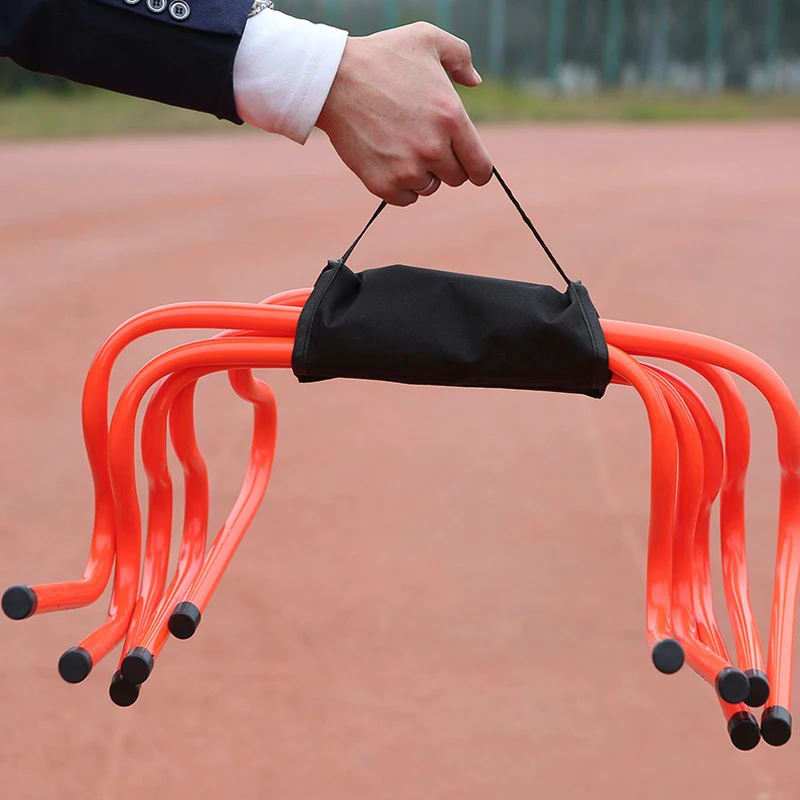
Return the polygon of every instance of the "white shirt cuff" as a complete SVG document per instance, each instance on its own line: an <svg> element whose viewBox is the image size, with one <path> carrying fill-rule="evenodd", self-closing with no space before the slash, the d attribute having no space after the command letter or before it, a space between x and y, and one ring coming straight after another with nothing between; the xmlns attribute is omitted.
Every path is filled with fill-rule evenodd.
<svg viewBox="0 0 800 800"><path fill-rule="evenodd" d="M276 10L264 10L247 21L234 64L234 93L238 114L243 121L267 131L285 136L301 144L305 143L317 121L339 67L348 37L347 31L292 17Z"/></svg>

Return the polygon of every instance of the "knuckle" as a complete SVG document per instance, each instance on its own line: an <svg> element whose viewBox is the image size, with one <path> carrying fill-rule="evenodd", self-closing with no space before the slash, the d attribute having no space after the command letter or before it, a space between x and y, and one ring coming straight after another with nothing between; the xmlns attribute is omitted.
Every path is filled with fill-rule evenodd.
<svg viewBox="0 0 800 800"><path fill-rule="evenodd" d="M411 24L410 26L421 39L430 40L436 36L437 29L434 25L426 21L418 21Z"/></svg>
<svg viewBox="0 0 800 800"><path fill-rule="evenodd" d="M372 176L363 179L363 182L368 191L379 197L384 198L390 190L386 181L376 177Z"/></svg>
<svg viewBox="0 0 800 800"><path fill-rule="evenodd" d="M462 39L457 39L457 45L460 51L460 55L466 63L470 63L472 60L472 51L469 43Z"/></svg>
<svg viewBox="0 0 800 800"><path fill-rule="evenodd" d="M427 164L435 164L440 162L445 155L445 148L442 140L428 139L418 144L418 154L421 160Z"/></svg>
<svg viewBox="0 0 800 800"><path fill-rule="evenodd" d="M403 164L394 170L393 181L394 185L405 188L409 188L419 182L419 170L413 168L411 164Z"/></svg>
<svg viewBox="0 0 800 800"><path fill-rule="evenodd" d="M393 199L397 197L403 193L403 190L398 187L394 182L384 182L378 186L376 193L377 195L388 202L393 202Z"/></svg>
<svg viewBox="0 0 800 800"><path fill-rule="evenodd" d="M462 110L460 104L450 99L448 99L440 104L437 110L437 119L440 125L449 130L456 128L460 125L462 118Z"/></svg>
<svg viewBox="0 0 800 800"><path fill-rule="evenodd" d="M454 35L447 33L443 33L446 38L447 46L455 66L462 67L471 64L472 60L472 53L470 45L464 40Z"/></svg>

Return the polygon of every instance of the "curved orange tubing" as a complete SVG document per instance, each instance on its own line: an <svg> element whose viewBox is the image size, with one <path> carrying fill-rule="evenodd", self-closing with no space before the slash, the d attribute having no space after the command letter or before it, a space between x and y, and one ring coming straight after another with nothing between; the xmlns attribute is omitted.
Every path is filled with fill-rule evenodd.
<svg viewBox="0 0 800 800"><path fill-rule="evenodd" d="M172 328L238 328L259 332L266 329L273 331L279 330L282 337L294 337L300 310L286 305L268 307L256 304L232 303L187 303L159 307L135 316L121 326L110 336L96 356L90 368L84 387L82 413L85 445L95 487L95 516L89 556L81 580L30 586L36 598L34 613L81 607L96 601L108 583L115 555L114 500L109 475L108 450L108 395L111 371L120 352L134 340L144 335Z"/></svg>
<svg viewBox="0 0 800 800"><path fill-rule="evenodd" d="M800 579L800 548L797 543L800 532L800 415L791 394L777 373L757 356L732 344L704 335L670 329L615 321L603 320L602 325L609 344L645 355L704 361L735 373L752 383L766 398L774 415L778 432L778 456L782 468L777 558L772 608L767 672L771 689L769 703L762 717L762 733L769 744L784 744L791 735L791 685L795 619Z"/></svg>
<svg viewBox="0 0 800 800"><path fill-rule="evenodd" d="M609 344L609 364L612 372L634 387L643 399L651 427L651 506L647 554L646 606L646 630L654 664L662 672L671 673L680 669L684 660L683 648L673 638L670 615L672 576L672 541L678 465L678 448L674 426L666 400L645 368L617 347Z"/></svg>
<svg viewBox="0 0 800 800"><path fill-rule="evenodd" d="M702 440L694 418L675 385L659 371L650 368L651 374L667 400L676 430L679 448L678 484L673 545L672 595L671 620L674 634L683 647L687 661L694 671L715 687L721 698L733 704L741 703L749 694L749 682L744 674L731 666L730 662L700 640L695 620L695 535L707 480Z"/></svg>
<svg viewBox="0 0 800 800"><path fill-rule="evenodd" d="M702 485L702 493L693 545L694 615L700 640L719 655L726 663L731 663L714 611L709 547L710 541L710 520L713 506L722 486L725 462L722 438L712 414L698 392L682 378L660 367L647 365L648 372L657 373L670 382L680 395L693 419L700 437L703 451L704 477ZM719 697L720 705L727 723L729 736L737 749L748 750L756 747L761 738L755 718L742 703L731 704ZM753 682L751 678L750 683L751 696L753 691Z"/></svg>
<svg viewBox="0 0 800 800"><path fill-rule="evenodd" d="M237 501L221 532L229 538L234 537L237 545L246 531L266 489L275 445L277 425L275 398L268 386L254 378L249 370L230 371L231 383L239 395L254 405L254 422L253 445L244 484ZM145 614L147 622L134 629L130 627L123 652L125 656L121 664L121 672L130 683L141 683L148 677L154 658L160 652L167 637L167 622L177 600L187 600L190 586L201 572L214 569L214 555L222 545L215 541L205 558L202 551L187 565L179 564L174 578L166 594L150 594L145 601L148 609ZM173 374L169 380L173 382L172 391L193 387L200 376L201 370L185 370ZM191 527L184 530L184 546L193 535ZM130 653L135 648L143 648L144 653ZM254 508L251 501L254 495L258 495ZM203 374L211 373L212 369L204 369ZM240 510L243 505L247 508L244 514ZM173 416L176 425L182 422Z"/></svg>
<svg viewBox="0 0 800 800"><path fill-rule="evenodd" d="M210 596L216 588L250 522L256 513L267 488L274 459L277 427L277 407L273 393L265 383L255 380L248 370L238 370L231 374L231 382L238 395L254 404L254 427L263 432L262 436L254 437L244 484L232 511L212 545L196 577L186 593L184 600L194 605L201 613L205 610Z"/></svg>
<svg viewBox="0 0 800 800"><path fill-rule="evenodd" d="M732 376L725 370L703 362L686 359L672 359L702 375L712 386L719 398L725 424L725 456L724 479L720 500L722 560L725 595L736 647L738 665L750 679L752 693L747 702L755 706L763 705L769 697L769 685L760 637L750 601L744 509L746 476L750 451L750 429L746 405ZM642 355L635 349L630 351L632 355Z"/></svg>
<svg viewBox="0 0 800 800"><path fill-rule="evenodd" d="M129 628L121 658L121 674L131 683L138 684L146 680L152 668L154 658L162 648L167 636L167 620L178 599L183 597L202 566L206 532L208 491L205 464L196 447L194 436L191 400L197 380L212 371L211 369L177 371L164 381L149 404L142 431L143 449L147 424L162 426L168 410L175 448L186 470L186 461L179 452L182 442L187 441L192 463L201 467L206 482L204 506L200 515L192 513L188 505L192 496L190 484L191 473L187 473L186 501L187 505L181 554L173 581L163 598L163 580L158 591L147 591L148 582L144 580L140 598L145 603L139 619L135 618ZM265 384L246 377L239 371L231 371L229 375L233 386L244 399L262 402L261 393L272 396ZM263 300L261 305L282 305L300 307L304 304L311 289L299 289L274 295ZM166 456L166 442L161 440L159 450L152 461L160 467L152 475L148 472L151 484L170 481ZM213 337L217 339L243 335L244 331L228 330ZM182 397L189 393L188 403L170 405L176 396ZM134 648L141 648L136 654L129 653ZM259 438L258 427L254 433L254 438ZM273 431L268 436L275 437L277 431ZM251 472L252 463L248 467L248 476ZM150 414L155 405L158 411ZM251 491L244 486L242 492ZM248 519L241 536L249 524Z"/></svg>
<svg viewBox="0 0 800 800"><path fill-rule="evenodd" d="M228 341L212 340L179 346L153 359L137 373L122 393L113 416L109 432L109 461L115 506L115 526L117 533L117 563L114 586L115 601L110 608L107 621L80 643L79 648L88 653L92 664L96 664L123 638L134 609L139 581L139 564L141 541L141 519L136 490L134 448L136 410L145 394L153 384L177 368L186 369L216 364L227 369L239 367L285 368L290 367L293 339L266 340L254 338L244 338Z"/></svg>
<svg viewBox="0 0 800 800"><path fill-rule="evenodd" d="M127 634L125 650L145 645L156 654L165 643L169 611L180 600L170 624L191 608L195 626L264 497L273 463L277 421L275 400L268 386L251 375L250 368L289 368L299 313L311 290L302 288L268 298L263 304L194 303L165 306L137 315L115 331L98 352L86 378L82 408L85 443L95 486L95 518L89 556L81 580L19 588L33 592L32 613L83 606L100 597L117 559L107 621L75 648L87 657L89 669ZM763 676L763 653L749 598L744 517L744 485L749 458L749 426L745 405L728 370L753 383L769 401L777 424L779 458L782 469L778 544L767 669L773 691L761 722L764 738L771 744L784 744L791 732L791 671L796 602L800 583L800 551L795 543L800 529L800 414L787 388L771 367L746 350L711 337L665 328L602 319L614 378L634 386L644 401L651 428L651 508L647 557L646 624L654 663L663 672L676 672L685 659L728 700L737 701L748 684L751 705L758 699L753 688ZM254 407L254 434L244 484L235 505L207 553L208 479L194 435L193 400L197 379L210 372L227 370L234 390ZM111 371L120 352L137 337L168 328L227 328L216 339L178 346L147 363L123 390L109 426L108 397ZM711 510L718 494L721 506L721 538L726 601L733 625L738 661L751 681L731 666L713 610L708 541ZM177 570L167 589L173 490L166 457L167 425L187 482L183 534ZM725 423L724 450L714 419L700 397L685 381L662 369L638 364L633 355L667 358L693 368L711 383L721 401ZM142 434L142 451L149 482L146 550L141 564L142 521L136 491L134 450L137 411L151 385L162 381L146 410ZM746 713L742 706L722 704L729 722ZM770 685L763 679L764 699Z"/></svg>
<svg viewBox="0 0 800 800"><path fill-rule="evenodd" d="M167 456L167 432L168 420L174 450L183 467L185 484L184 521L182 540L175 577L168 591L172 590L179 576L197 573L205 551L208 517L209 494L207 469L196 442L193 420L193 401L197 379L215 370L210 367L174 373L162 381L148 404L141 430L142 458L150 489L148 500L148 522L143 575L139 596L127 634L121 660L153 616L155 603L163 596L166 582L172 522L171 481ZM154 504L164 503L169 499L169 509L161 507L161 514L168 523L165 537L161 528L152 526Z"/></svg>
<svg viewBox="0 0 800 800"><path fill-rule="evenodd" d="M758 685L751 704L758 706L767 702L769 691L762 645L750 599L745 526L745 485L750 453L750 429L746 406L734 379L727 371L702 362L688 361L684 363L708 381L718 396L722 410L725 428L725 468L720 503L721 552L725 594L739 665L750 677L751 685Z"/></svg>

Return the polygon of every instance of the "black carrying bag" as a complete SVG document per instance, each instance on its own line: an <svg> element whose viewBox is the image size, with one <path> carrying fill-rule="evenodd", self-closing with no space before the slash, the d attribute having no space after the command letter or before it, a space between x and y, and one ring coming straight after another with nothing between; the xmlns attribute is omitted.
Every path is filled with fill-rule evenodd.
<svg viewBox="0 0 800 800"><path fill-rule="evenodd" d="M551 286L397 265L353 273L345 262L384 207L384 202L345 255L324 268L300 316L292 360L293 371L301 383L337 378L365 379L420 385L523 389L581 394L600 399L611 381L607 347L596 310L584 285L569 280L496 170L495 175L568 286L563 293Z"/></svg>

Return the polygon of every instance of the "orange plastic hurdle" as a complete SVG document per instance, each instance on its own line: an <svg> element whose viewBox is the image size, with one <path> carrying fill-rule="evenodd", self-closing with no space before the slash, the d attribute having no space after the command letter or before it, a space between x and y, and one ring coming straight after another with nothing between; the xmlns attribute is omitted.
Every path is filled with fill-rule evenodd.
<svg viewBox="0 0 800 800"><path fill-rule="evenodd" d="M82 578L62 583L10 587L3 596L3 611L13 619L86 605L96 600L108 584L114 567L113 592L106 622L61 657L58 670L67 682L80 682L121 640L125 642L109 693L118 706L134 703L169 635L184 639L194 634L212 596L257 511L269 481L276 443L277 407L271 389L251 373L254 368L293 369L301 319L313 290L301 289L272 296L261 304L197 303L164 306L136 316L115 331L99 351L87 375L82 406L85 442L95 487L95 518L89 555ZM700 334L602 319L591 346L605 338L608 377L591 384L591 392L609 379L634 387L644 402L651 433L651 481L645 605L646 634L654 666L663 673L675 673L685 661L715 689L735 747L752 750L762 736L770 745L784 745L791 736L791 665L800 558L794 543L800 521L800 414L786 386L770 367L747 350ZM782 478L777 557L767 665L749 599L744 518L744 485L749 457L750 430L745 406L729 372L751 381L770 402L777 425ZM194 393L201 377L226 370L235 393L253 407L253 441L243 487L223 526L211 543L207 542L209 492L207 471L194 434ZM171 328L226 329L213 338L180 345L151 359L126 384L108 420L110 375L118 355L136 338ZM720 499L723 572L727 609L732 621L737 661L730 659L713 610L709 545L711 512ZM175 573L168 582L173 496L167 456L168 437L181 464L186 485L181 548ZM664 359L690 367L710 383L720 399L725 427L724 441L708 408L690 384L667 370L637 361L639 357ZM149 484L144 556L142 560L142 518L135 478L136 420L141 404L154 386L142 427L141 449ZM451 282L442 293L455 292L458 298L449 310L467 329L479 306L480 288L470 283L467 303ZM572 291L578 285L570 282L501 178L503 187ZM504 388L543 388L526 375ZM341 270L345 298L358 278ZM760 727L747 707L765 706ZM403 310L414 312L413 298L403 296ZM495 299L506 297L510 287L497 285ZM543 319L546 343L553 319ZM344 258L330 266L341 268L363 233ZM323 372L311 380L339 376ZM353 376L390 381L395 377ZM400 280L405 273L394 271L391 280ZM541 292L545 305L553 297Z"/></svg>
<svg viewBox="0 0 800 800"><path fill-rule="evenodd" d="M148 621L137 629L130 628L126 639L119 671L113 682L112 698L119 704L128 704L138 698L138 686L147 680L154 665L154 660L163 647L171 624L173 634L180 638L193 634L200 619L200 611L186 598L189 588L202 567L207 521L207 486L205 492L205 505L200 511L187 508L181 554L175 575L164 597L154 595L145 605L143 617ZM197 450L194 438L192 400L197 380L207 374L207 369L193 372L175 372L161 385L149 404L143 427L143 448L145 429L149 426L163 428L168 413L173 435L173 444L187 474L186 498L188 503L192 495L188 481L196 471L206 476L205 463ZM262 305L279 305L301 308L310 293L311 289L300 289L274 295L262 301ZM158 439L154 462L157 466L149 475L151 483L170 482L166 456L166 441ZM214 338L229 338L244 333L236 330L227 330ZM257 469L251 457L247 473L251 477ZM230 372L233 384L236 373ZM232 523L229 517L226 528ZM127 685L122 687L122 677ZM273 441L277 432L272 431Z"/></svg>
<svg viewBox="0 0 800 800"><path fill-rule="evenodd" d="M725 469L725 459L722 439L713 417L700 395L685 381L664 369L650 365L648 370L658 373L670 381L678 391L693 417L699 433L703 450L704 475L701 500L693 544L694 566L694 615L700 639L726 661L730 661L713 609L710 555L709 551L711 514L714 502L721 490ZM727 723L729 737L738 749L749 750L757 746L761 738L759 726L755 717L744 704L731 705L720 698L720 704ZM723 561L725 557L724 551L738 544L738 540L722 527ZM766 696L753 698L753 677L749 675L750 693L746 701L748 705L763 705L768 696L768 684ZM748 623L755 628L755 621L751 618ZM759 683L756 690L763 690L763 686Z"/></svg>
<svg viewBox="0 0 800 800"><path fill-rule="evenodd" d="M675 384L658 371L650 369L651 374L661 389L670 408L679 442L679 474L673 547L672 601L671 616L676 637L683 646L690 666L709 683L715 686L721 698L732 705L745 701L750 692L750 684L745 674L732 666L728 659L701 641L698 635L695 617L695 588L697 583L694 573L695 536L706 481L704 448L696 421Z"/></svg>
<svg viewBox="0 0 800 800"><path fill-rule="evenodd" d="M185 492L183 532L175 575L166 591L165 597L172 597L197 574L205 554L209 509L209 489L207 468L197 445L194 428L194 395L196 383L189 383L182 387L176 379L183 373L178 373L161 383L148 405L142 428L143 451L146 433L149 429L160 430L168 424L173 448L183 468ZM171 484L166 455L166 440L153 437L149 458L143 458L151 489L148 510L154 501L152 487ZM110 694L116 705L131 705L138 697L140 680L124 680L122 669L125 663L123 659L112 680ZM146 609L142 615L151 625L159 609ZM152 656L144 651L136 654L140 658L147 656L152 668ZM134 628L129 628L126 643L135 636ZM205 373L198 370L194 375L200 376ZM166 639L166 618L163 622ZM148 526L148 541L151 534Z"/></svg>
<svg viewBox="0 0 800 800"><path fill-rule="evenodd" d="M651 428L651 504L647 562L646 618L648 639L654 664L659 671L666 674L674 673L682 667L685 658L683 648L673 636L670 614L672 575L672 545L675 500L677 488L678 448L675 431L667 402L645 368L619 348L609 345L609 363L612 373L634 387L641 396L645 405Z"/></svg>
<svg viewBox="0 0 800 800"><path fill-rule="evenodd" d="M765 741L775 746L785 744L791 736L791 675L796 604L800 577L800 552L793 546L800 522L800 414L787 387L771 367L751 353L732 344L699 334L615 321L602 321L608 341L640 355L705 362L737 374L750 382L764 395L773 411L778 431L778 456L782 468L777 558L770 632L767 676L770 686L770 698L762 716L761 730Z"/></svg>
<svg viewBox="0 0 800 800"><path fill-rule="evenodd" d="M63 677L74 682L84 679L91 668L122 640L134 609L139 582L139 562L141 542L141 519L136 492L134 463L136 409L151 386L176 368L205 367L216 362L221 368L286 367L290 364L292 341L276 339L265 342L255 338L242 338L229 341L208 341L184 345L155 358L134 377L120 398L109 429L109 464L115 504L115 524L117 543L117 567L115 573L115 599L106 622L77 646L63 655L59 666Z"/></svg>
<svg viewBox="0 0 800 800"><path fill-rule="evenodd" d="M234 508L205 558L189 563L190 568L181 573L180 564L173 583L173 587L161 603L164 581L159 581L160 591L152 581L148 586L144 580L136 610L140 612L138 619L134 617L129 627L120 667L112 680L111 697L119 705L130 705L138 696L138 685L145 680L153 666L153 659L166 638L166 622L162 608L177 596L186 597L168 622L176 632L175 617L184 619L184 624L189 624L193 633L207 600L198 607L198 601L203 592L212 592L257 510L268 484L275 448L277 422L275 398L268 386L254 378L249 370L231 371L231 383L238 395L254 405L254 432L250 458L243 487ZM151 646L153 651L132 644L139 639L147 624L160 640ZM197 372L187 374L178 373L184 384L197 379ZM142 669L143 664L146 672L141 678L136 673L137 668ZM188 529L189 537L193 537L193 531Z"/></svg>
<svg viewBox="0 0 800 800"><path fill-rule="evenodd" d="M82 607L95 601L107 586L114 560L115 534L114 504L108 461L108 423L107 402L111 370L120 352L134 340L147 334L170 329L217 328L232 328L237 326L257 333L265 327L280 331L283 336L294 336L300 309L284 306L266 309L255 304L233 303L189 303L159 307L136 316L118 328L106 342L93 361L84 389L83 410L83 428L87 454L95 487L95 517L90 552L83 575L79 580L59 583L12 587L4 607L13 619L24 619L33 614Z"/></svg>
<svg viewBox="0 0 800 800"><path fill-rule="evenodd" d="M722 561L725 595L735 643L738 663L750 680L751 694L747 702L752 707L761 707L767 702L770 692L762 646L750 601L745 528L745 483L750 451L750 429L746 406L737 386L731 375L724 370L701 362L684 362L692 369L707 380L715 391L720 401L725 427L725 464L720 499L721 529L723 533Z"/></svg>
<svg viewBox="0 0 800 800"><path fill-rule="evenodd" d="M139 583L137 552L138 540L139 512L132 499L135 495L131 468L133 445L132 423L138 403L150 385L175 369L194 369L188 378L172 384L170 394L157 396L162 405L161 416L192 380L212 369L208 365L210 356L219 352L222 360L213 368L221 369L241 365L251 366L255 363L288 368L293 341L289 338L271 346L279 348L264 360L265 340L253 336L237 338L229 342L218 341L186 345L157 359L140 372L123 395L112 420L108 436L110 483L116 493L114 536L117 556L114 600L107 623L78 646L89 658L79 655L78 669L74 671L70 663L77 649L62 656L62 667L68 679L80 676L82 670L99 660L127 631L129 641L135 641L140 630L157 615L163 627L163 614L148 616L148 608L154 606L163 593L165 581L167 506L171 511L171 496L165 485L155 481L149 510L148 547L139 603L134 603L132 594ZM681 572L681 580L676 584L673 572L674 555L683 551L672 542L672 530L676 522L671 502L654 506L653 523L654 527L650 547L650 578L648 592L648 619L654 662L664 672L673 671L681 665L686 641L702 648L702 643L692 638L691 629L694 624L688 610L691 601L686 586L692 587L691 573ZM647 400L654 430L654 451L657 455L654 474L654 499L674 496L677 490L678 452L675 442L675 430L667 422L671 402L674 422L680 427L683 418L683 448L694 446L697 455L697 442L691 445L692 437L683 414L676 414L677 401L683 402L680 391L671 388L673 384L661 378L661 389L667 391L667 400L654 389L652 377L658 382L658 373L651 370L651 379L641 367L612 347L611 365L615 372L637 386ZM176 582L166 601L172 602L184 591L187 599L181 602L193 604L193 591L200 591L200 606L194 605L197 610L204 606L221 575L212 561L192 581L193 589ZM85 601L86 585L95 583L91 580L71 585L78 588L71 597L68 593L69 584L38 587L30 591L49 600L61 591L60 607L73 607ZM115 348L107 344L96 361L100 377L93 373L87 381L88 386L93 381L102 388L107 387L112 359L103 360L102 355L122 349L118 344L126 339L118 333ZM681 599L684 628L689 632L678 640L684 640L684 648L673 637L674 622L668 599L676 589ZM725 669L732 669L716 647L717 662L710 656L713 652L708 642L706 655L712 666L704 671L705 677L718 676ZM242 322L250 333L264 328L264 318L250 313L272 310L268 307L250 308ZM102 520L108 511L103 502L108 484L101 470L97 470L98 519ZM92 554L109 552L103 526L96 523ZM709 354L692 351L678 353L661 347L651 348L648 355L695 358ZM699 498L686 502L687 519L678 521L681 530L692 529L691 519L699 513ZM110 563L94 557L89 563L100 575L110 573ZM173 619L183 619L191 626L192 610L184 606ZM91 449L97 429L87 425L87 449ZM744 698L732 693L721 690L722 699L735 703ZM147 425L143 447L148 454L154 445L148 445L152 433ZM90 455L93 464L102 463L102 456L96 448ZM765 715L766 721L781 719L780 710ZM294 293L295 302L303 301L306 291ZM60 606L43 603L37 610L49 610ZM152 327L155 315L151 314L144 328ZM611 327L610 341L614 340L615 328L612 322ZM223 562L232 555L232 549L227 549ZM724 385L722 379L716 374L717 386ZM727 672L739 681L738 671ZM97 416L87 413L86 419L97 420ZM286 316L281 316L279 324L286 325ZM150 457L144 461L154 471ZM173 629L180 631L180 624L173 622ZM289 326L296 324L296 317L289 320ZM727 406L735 405L728 395ZM638 325L625 330L639 331ZM87 404L90 410L95 403L91 400ZM175 309L167 309L166 314L173 314ZM85 397L94 398L88 389ZM275 328L270 326L269 333L276 333ZM190 324L198 324L195 316ZM159 438L157 449L163 448ZM163 459L158 467L163 471ZM125 627L132 618L130 629ZM724 366L733 366L723 360Z"/></svg>

